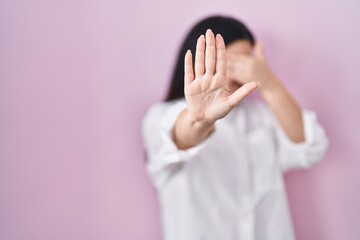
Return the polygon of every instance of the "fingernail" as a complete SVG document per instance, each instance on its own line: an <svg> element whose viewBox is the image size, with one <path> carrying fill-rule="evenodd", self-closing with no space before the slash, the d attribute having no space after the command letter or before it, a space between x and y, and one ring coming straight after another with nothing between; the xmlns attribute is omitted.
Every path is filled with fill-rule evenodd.
<svg viewBox="0 0 360 240"><path fill-rule="evenodd" d="M257 82L258 86L260 86L260 82Z"/></svg>

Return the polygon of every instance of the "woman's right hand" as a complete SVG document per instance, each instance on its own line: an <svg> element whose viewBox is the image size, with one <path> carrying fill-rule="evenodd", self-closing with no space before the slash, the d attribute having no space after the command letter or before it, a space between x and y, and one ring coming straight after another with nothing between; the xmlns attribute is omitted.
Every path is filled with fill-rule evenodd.
<svg viewBox="0 0 360 240"><path fill-rule="evenodd" d="M192 63L192 55L189 49L185 56L185 64L184 69L185 73L184 86L185 96L188 107L188 115L193 122L201 122L214 123L215 121L224 117L244 98L258 87L260 83L254 82L248 82L234 92L231 92L226 79L226 53L224 41L219 33L215 38L212 31L208 28L205 38L203 34L198 38L197 42L195 58L195 75Z"/></svg>

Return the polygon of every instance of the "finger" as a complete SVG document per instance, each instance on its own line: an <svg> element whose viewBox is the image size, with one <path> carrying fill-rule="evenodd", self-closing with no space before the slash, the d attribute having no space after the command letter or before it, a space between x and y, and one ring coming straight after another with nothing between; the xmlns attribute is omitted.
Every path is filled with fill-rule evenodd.
<svg viewBox="0 0 360 240"><path fill-rule="evenodd" d="M227 61L227 70L230 72L239 74L243 75L244 73L248 71L250 65L246 63L239 61Z"/></svg>
<svg viewBox="0 0 360 240"><path fill-rule="evenodd" d="M235 58L240 57L249 58L251 57L253 52L250 54L246 53L230 52L226 52L226 55L229 57L233 57Z"/></svg>
<svg viewBox="0 0 360 240"><path fill-rule="evenodd" d="M241 63L246 64L251 62L251 57L249 56L243 55L245 54L237 55L229 55L231 54L227 55L227 59L228 61L226 62L230 63L228 62Z"/></svg>
<svg viewBox="0 0 360 240"><path fill-rule="evenodd" d="M227 61L226 69L229 71L234 71L235 67L235 63L232 61Z"/></svg>
<svg viewBox="0 0 360 240"><path fill-rule="evenodd" d="M253 56L245 54L240 54L236 56L233 57L236 59L236 60L248 62L248 61L252 61L250 60L254 57Z"/></svg>
<svg viewBox="0 0 360 240"><path fill-rule="evenodd" d="M206 73L213 74L215 69L215 53L216 55L215 48L215 41L213 32L209 29L208 29L206 33L206 41L205 60L205 65Z"/></svg>
<svg viewBox="0 0 360 240"><path fill-rule="evenodd" d="M205 70L204 60L205 56L205 39L204 35L201 35L198 39L197 41L195 59L195 73L196 77L203 75Z"/></svg>
<svg viewBox="0 0 360 240"><path fill-rule="evenodd" d="M185 86L190 83L194 80L194 76L192 62L192 54L190 50L187 50L186 54L185 54L184 71L184 75Z"/></svg>
<svg viewBox="0 0 360 240"><path fill-rule="evenodd" d="M256 42L254 49L254 56L259 58L263 58L264 56L264 51L262 42L258 41L259 42Z"/></svg>
<svg viewBox="0 0 360 240"><path fill-rule="evenodd" d="M231 108L231 109L241 102L242 98L243 99L258 87L261 84L258 82L250 82L245 84L228 97L228 102Z"/></svg>
<svg viewBox="0 0 360 240"><path fill-rule="evenodd" d="M216 39L216 73L223 76L226 76L226 53L224 40L220 34L217 34Z"/></svg>

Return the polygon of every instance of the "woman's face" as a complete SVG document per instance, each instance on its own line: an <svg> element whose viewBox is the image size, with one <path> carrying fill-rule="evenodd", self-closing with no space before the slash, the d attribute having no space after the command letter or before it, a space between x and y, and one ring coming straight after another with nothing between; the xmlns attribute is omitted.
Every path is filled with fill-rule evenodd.
<svg viewBox="0 0 360 240"><path fill-rule="evenodd" d="M226 46L227 62L227 79L229 87L231 92L233 92L238 89L242 85L237 82L234 81L234 79L231 79L231 59L229 56L239 55L243 54L247 55L251 55L253 50L251 44L248 40L236 40Z"/></svg>

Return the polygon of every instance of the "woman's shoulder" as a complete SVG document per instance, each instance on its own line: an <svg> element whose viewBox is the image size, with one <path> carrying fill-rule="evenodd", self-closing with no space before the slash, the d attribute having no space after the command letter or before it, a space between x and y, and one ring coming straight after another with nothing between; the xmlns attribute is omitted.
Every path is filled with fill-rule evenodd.
<svg viewBox="0 0 360 240"><path fill-rule="evenodd" d="M161 123L162 119L170 117L170 115L176 114L180 110L186 108L186 103L185 99L179 99L177 100L170 101L168 102L164 101L160 101L152 103L148 108L146 111L142 121L143 126L146 125L150 125L154 126L154 124Z"/></svg>
<svg viewBox="0 0 360 240"><path fill-rule="evenodd" d="M164 113L170 108L174 106L186 106L186 102L185 99L176 99L178 100L168 101L170 102L162 101L155 102L150 105L146 111L144 118L151 116L154 116L161 115Z"/></svg>

